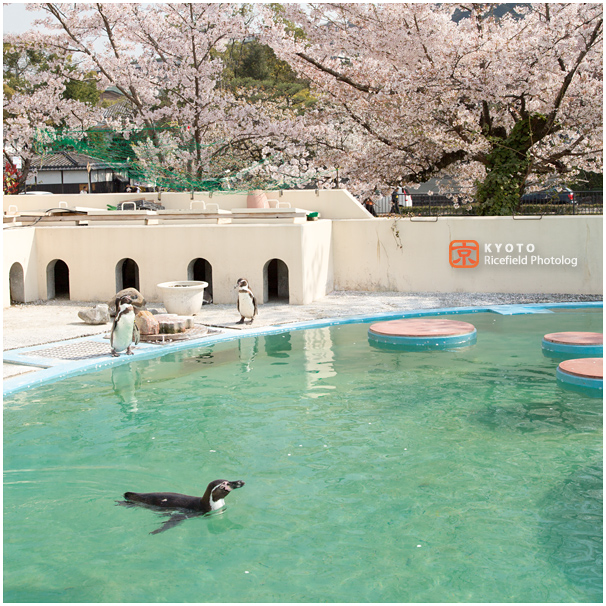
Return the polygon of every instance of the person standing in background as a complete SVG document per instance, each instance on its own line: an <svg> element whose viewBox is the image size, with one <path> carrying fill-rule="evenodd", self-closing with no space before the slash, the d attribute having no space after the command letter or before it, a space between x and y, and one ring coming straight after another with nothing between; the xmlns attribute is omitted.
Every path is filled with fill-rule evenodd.
<svg viewBox="0 0 606 606"><path fill-rule="evenodd" d="M363 204L364 208L374 216L376 217L377 213L375 208L374 203L370 197L367 197L364 202Z"/></svg>

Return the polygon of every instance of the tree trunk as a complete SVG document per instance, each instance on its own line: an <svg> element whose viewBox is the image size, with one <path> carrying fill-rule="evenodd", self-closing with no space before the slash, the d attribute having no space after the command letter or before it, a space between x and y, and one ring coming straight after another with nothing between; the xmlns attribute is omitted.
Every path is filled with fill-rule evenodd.
<svg viewBox="0 0 606 606"><path fill-rule="evenodd" d="M493 143L493 149L488 155L485 165L487 172L486 177L482 183L476 181L476 200L477 204L476 213L482 215L506 215L513 214L517 207L524 188L530 164L530 158L529 151L533 144L540 140L547 134L546 129L547 119L545 115L534 114L519 121L515 124L510 134L505 137L492 137Z"/></svg>
<svg viewBox="0 0 606 606"><path fill-rule="evenodd" d="M18 193L26 192L26 182L30 172L31 168L31 159L28 158L23 161L20 177L18 183Z"/></svg>

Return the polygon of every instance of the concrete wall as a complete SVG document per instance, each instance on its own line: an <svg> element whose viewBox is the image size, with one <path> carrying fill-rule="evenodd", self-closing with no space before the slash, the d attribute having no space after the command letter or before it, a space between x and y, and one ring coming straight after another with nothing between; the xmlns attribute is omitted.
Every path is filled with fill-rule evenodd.
<svg viewBox="0 0 606 606"><path fill-rule="evenodd" d="M14 263L20 263L24 270L23 288L26 301L48 298L47 267L57 258L69 267L70 299L88 301L107 301L117 291L116 266L125 258L133 259L139 266L139 289L149 301L160 300L156 285L162 282L188 279L188 265L197 258L206 259L212 266L214 302L223 304L235 301L233 287L237 279L245 276L262 304L268 262L278 258L288 266L289 303L306 304L323 297L334 289L358 291L552 293L601 294L603 289L603 218L599 216L544 217L540 220L505 217L457 217L433 219L353 218L359 210L363 217L370 217L345 190L315 191L285 192L282 198L297 206L335 216L333 220L308 221L303 223L278 223L266 218L253 223L226 224L114 225L19 227L4 230L4 306L10 306L9 272ZM478 242L478 266L464 269L451 265L449 247L452 241ZM114 195L52 196L70 200L69 207L75 206L73 199L104 199ZM51 196L8 196L4 198L34 199L37 207ZM223 209L228 201L238 207L245 202L236 195L222 198ZM173 194L170 199L181 206L189 194Z"/></svg>
<svg viewBox="0 0 606 606"><path fill-rule="evenodd" d="M369 221L333 221L334 282L336 290L460 292L567 293L600 294L603 289L603 218L599 216L555 216L534 220L515 220L510 217L453 217L434 220L380 219ZM452 240L477 241L479 248L479 264L472 268L454 268L449 263L449 245ZM514 249L507 253L506 247Z"/></svg>
<svg viewBox="0 0 606 606"><path fill-rule="evenodd" d="M229 303L235 301L234 286L238 278L246 276L259 303L263 303L264 271L268 262L276 257L288 266L290 303L305 304L324 296L333 289L331 265L331 223L326 220L299 224L144 226L76 226L36 228L38 289L36 298L45 299L47 295L47 265L58 258L69 267L70 298L75 300L107 301L117 292L116 268L123 259L133 259L139 267L139 289L148 300L157 302L161 298L156 287L158 283L188 279L187 270L192 260L204 257L212 266L214 303Z"/></svg>
<svg viewBox="0 0 606 606"><path fill-rule="evenodd" d="M36 235L36 228L32 227L3 229L3 307L10 306L11 298L9 277L10 271L14 264L19 264L23 271L23 294L24 301L32 301L39 298L38 273Z"/></svg>
<svg viewBox="0 0 606 606"><path fill-rule="evenodd" d="M114 206L118 203L126 200L145 199L160 203L168 209L189 209L192 199L192 193L157 193L123 194L96 194L82 195L78 194L22 195L3 196L3 206L5 214L11 205L17 206L19 211L30 210L40 210L59 207L59 202L65 201L70 208L85 207L105 210L108 204ZM289 203L292 207L320 213L323 219L366 219L372 217L348 191L340 189L338 190L299 190L267 192L268 198ZM203 192L194 192L193 199L218 204L221 209L230 210L237 208L247 208L247 193Z"/></svg>

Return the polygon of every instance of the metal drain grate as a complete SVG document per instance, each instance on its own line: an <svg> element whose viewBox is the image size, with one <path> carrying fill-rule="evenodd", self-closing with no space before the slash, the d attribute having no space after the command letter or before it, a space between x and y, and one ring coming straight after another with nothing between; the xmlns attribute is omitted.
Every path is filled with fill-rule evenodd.
<svg viewBox="0 0 606 606"><path fill-rule="evenodd" d="M41 359L73 361L83 360L101 357L111 356L111 348L109 337L104 337L105 342L93 341L83 341L50 347L45 349L38 349L25 352L18 352L18 358L14 354L11 359L15 363L42 365L46 364ZM172 344L178 341L183 341L193 339L199 339L203 337L221 334L224 331L202 326L197 326L187 332L169 335L156 335L156 341L146 340L140 342L139 346L135 346L135 352L138 347L147 347L155 345ZM37 362L32 362L26 358L35 358ZM7 361L7 351L3 358Z"/></svg>
<svg viewBox="0 0 606 606"><path fill-rule="evenodd" d="M109 343L101 343L93 341L82 342L64 345L41 350L32 351L21 354L25 356L67 360L80 360L98 357L102 355L110 355L111 351Z"/></svg>

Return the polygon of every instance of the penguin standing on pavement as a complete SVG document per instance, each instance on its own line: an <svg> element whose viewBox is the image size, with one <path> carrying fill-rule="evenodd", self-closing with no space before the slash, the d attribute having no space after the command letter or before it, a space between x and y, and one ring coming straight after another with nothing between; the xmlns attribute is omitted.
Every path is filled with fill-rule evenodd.
<svg viewBox="0 0 606 606"><path fill-rule="evenodd" d="M139 332L136 328L135 321L135 313L132 303L132 299L128 296L123 296L116 300L116 313L112 327L110 340L112 356L119 357L120 352L125 351L127 355L133 355L131 348L133 344L137 345Z"/></svg>
<svg viewBox="0 0 606 606"><path fill-rule="evenodd" d="M237 282L235 288L238 288L238 297L237 308L242 318L236 324L243 324L246 318L250 320L249 324L252 324L254 319L258 312L256 300L250 288L246 279L241 278Z"/></svg>

